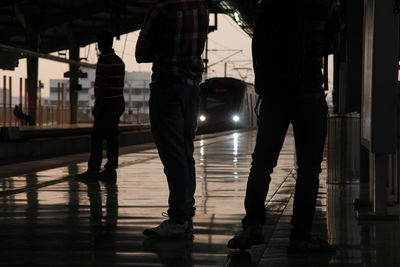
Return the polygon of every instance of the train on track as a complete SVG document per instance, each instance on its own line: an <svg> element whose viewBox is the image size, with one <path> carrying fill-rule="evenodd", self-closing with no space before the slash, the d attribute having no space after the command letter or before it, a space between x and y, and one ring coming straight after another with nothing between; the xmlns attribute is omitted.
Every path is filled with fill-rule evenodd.
<svg viewBox="0 0 400 267"><path fill-rule="evenodd" d="M198 134L238 129L251 128L256 127L257 123L257 119L254 111L257 101L257 95L255 92L253 85L234 78L210 78L200 85L200 101L198 123Z"/></svg>

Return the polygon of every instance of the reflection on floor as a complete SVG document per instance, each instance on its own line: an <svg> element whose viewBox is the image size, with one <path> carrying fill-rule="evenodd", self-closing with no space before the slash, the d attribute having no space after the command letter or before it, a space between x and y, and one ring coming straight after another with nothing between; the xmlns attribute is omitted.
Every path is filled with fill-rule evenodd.
<svg viewBox="0 0 400 267"><path fill-rule="evenodd" d="M191 241L159 241L147 239L140 233L146 228L154 226L164 219L161 214L167 209L168 190L162 167L154 148L121 156L117 182L97 182L81 183L70 176L85 169L86 163L51 169L33 173L1 179L0 207L0 252L2 265L51 266L185 266L346 266L399 266L399 222L361 222L356 220L352 202L359 194L359 185L326 185L326 172L322 173L315 227L317 235L328 238L338 249L335 256L311 255L287 256L286 250L295 178L293 169L294 153L293 137L289 134L285 142L278 166L275 171L267 200L268 221L264 228L268 242L264 245L256 246L247 251L232 251L226 248L227 241L240 230L240 221L243 215L243 200L255 137L254 131L225 134L196 141L197 180L195 230L195 239Z"/></svg>

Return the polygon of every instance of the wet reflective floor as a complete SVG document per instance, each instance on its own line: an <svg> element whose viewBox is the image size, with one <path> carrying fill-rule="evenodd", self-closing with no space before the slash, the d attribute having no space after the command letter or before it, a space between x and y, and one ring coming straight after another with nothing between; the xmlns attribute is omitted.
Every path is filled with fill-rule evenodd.
<svg viewBox="0 0 400 267"><path fill-rule="evenodd" d="M197 173L196 214L194 219L195 237L194 241L159 241L147 239L141 234L144 229L158 225L164 219L161 214L167 210L168 186L155 148L121 155L117 182L78 182L71 176L86 169L86 162L25 174L23 168L20 175L0 179L1 190L0 195L0 253L2 266L169 266L177 267L198 266L391 266L399 266L399 222L358 221L352 203L359 194L359 185L326 185L326 170L321 176L321 183L314 229L317 235L326 238L339 248L334 256L315 255L287 256L286 249L290 227L290 219L295 178L294 165L294 143L292 135L288 134L277 166L274 173L266 204L268 221L264 228L267 244L256 246L247 251L233 251L226 248L227 241L240 230L240 221L244 213L243 202L256 131L237 131L218 136L206 136L197 140L195 153Z"/></svg>

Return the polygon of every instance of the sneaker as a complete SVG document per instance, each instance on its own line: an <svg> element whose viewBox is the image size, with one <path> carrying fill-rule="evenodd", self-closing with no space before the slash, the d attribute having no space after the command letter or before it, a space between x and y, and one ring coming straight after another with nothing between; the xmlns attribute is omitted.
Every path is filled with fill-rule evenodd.
<svg viewBox="0 0 400 267"><path fill-rule="evenodd" d="M252 225L246 228L237 236L235 236L230 240L229 241L227 245L228 248L237 249L248 249L252 247L250 246L262 244L264 243L264 238L262 229L262 225L256 224L258 225Z"/></svg>
<svg viewBox="0 0 400 267"><path fill-rule="evenodd" d="M336 249L330 244L325 240L319 238L313 239L315 238L303 239L296 239L296 238L290 240L290 244L288 248L287 247L287 251L289 254L296 253L335 253Z"/></svg>
<svg viewBox="0 0 400 267"><path fill-rule="evenodd" d="M164 221L158 226L157 227L144 230L143 233L146 236L150 238L161 239L192 239L194 238L193 233L193 228L190 226L189 221L185 221L183 224L175 223L169 219Z"/></svg>
<svg viewBox="0 0 400 267"><path fill-rule="evenodd" d="M87 170L87 171L80 174L76 174L75 177L78 179L84 180L93 179L98 179L99 177L99 173L97 171L93 171Z"/></svg>
<svg viewBox="0 0 400 267"><path fill-rule="evenodd" d="M102 180L115 180L117 178L117 174L115 170L108 170L106 169L102 171L99 174L99 179Z"/></svg>

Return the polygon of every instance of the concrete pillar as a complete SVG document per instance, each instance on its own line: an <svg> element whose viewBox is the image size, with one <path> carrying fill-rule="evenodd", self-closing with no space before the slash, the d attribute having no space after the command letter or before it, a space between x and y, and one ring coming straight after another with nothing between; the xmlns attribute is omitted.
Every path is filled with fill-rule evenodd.
<svg viewBox="0 0 400 267"><path fill-rule="evenodd" d="M69 84L70 90L69 95L70 93L70 123L72 124L77 123L78 98L78 94L77 90L75 90L78 83L78 73L79 67L75 65L70 65L69 72L70 70L70 75L71 75ZM79 62L79 46L72 46L69 50L69 59L72 60Z"/></svg>
<svg viewBox="0 0 400 267"><path fill-rule="evenodd" d="M364 25L363 74L362 119L361 134L363 141L370 153L370 171L369 175L370 183L370 200L372 204L373 211L375 215L385 215L387 208L387 181L391 179L389 169L389 155L396 151L397 143L397 114L398 90L397 88L398 80L399 42L399 15L394 13L393 2L389 1L373 0L365 0L364 11L365 22Z"/></svg>
<svg viewBox="0 0 400 267"><path fill-rule="evenodd" d="M335 62L338 68L335 69L336 80L335 91L335 98L336 112L342 114L361 111L361 98L362 76L362 49L361 49L363 41L363 6L364 0L345 0L341 2L341 16L345 27L341 34L341 45L339 50L338 57Z"/></svg>
<svg viewBox="0 0 400 267"><path fill-rule="evenodd" d="M38 79L38 58L36 57L27 57L27 75L28 97L28 112L31 117L33 125L34 124L36 124L37 118L37 101Z"/></svg>

